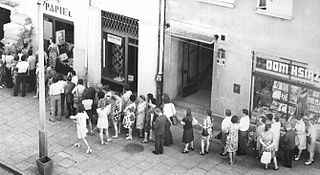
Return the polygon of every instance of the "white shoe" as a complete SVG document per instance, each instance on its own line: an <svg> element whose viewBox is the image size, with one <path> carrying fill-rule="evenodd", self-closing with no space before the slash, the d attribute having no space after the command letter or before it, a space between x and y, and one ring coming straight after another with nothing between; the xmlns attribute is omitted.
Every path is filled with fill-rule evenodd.
<svg viewBox="0 0 320 175"><path fill-rule="evenodd" d="M106 140L108 141L106 142L111 142L113 140L110 138Z"/></svg>
<svg viewBox="0 0 320 175"><path fill-rule="evenodd" d="M132 137L129 136L124 139L128 140L132 140Z"/></svg>

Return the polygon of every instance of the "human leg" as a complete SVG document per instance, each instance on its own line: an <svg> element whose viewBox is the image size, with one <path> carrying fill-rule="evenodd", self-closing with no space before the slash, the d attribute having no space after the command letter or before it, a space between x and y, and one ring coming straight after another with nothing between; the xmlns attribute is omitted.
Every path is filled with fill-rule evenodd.
<svg viewBox="0 0 320 175"><path fill-rule="evenodd" d="M115 135L111 137L114 138L118 138L118 122L113 122L114 130Z"/></svg>
<svg viewBox="0 0 320 175"><path fill-rule="evenodd" d="M26 93L26 88L27 76L25 72L24 74L22 74L20 75L21 79L20 81L21 81L22 87L22 91L21 94L22 92L22 97L24 97Z"/></svg>
<svg viewBox="0 0 320 175"><path fill-rule="evenodd" d="M57 107L57 120L60 121L62 117L61 108L61 96L60 95L56 95Z"/></svg>
<svg viewBox="0 0 320 175"><path fill-rule="evenodd" d="M99 134L101 146L102 145L105 143L103 137L103 128L99 128Z"/></svg>
<svg viewBox="0 0 320 175"><path fill-rule="evenodd" d="M278 170L277 158L278 157L274 156L273 161L274 165L274 169L277 170Z"/></svg>
<svg viewBox="0 0 320 175"><path fill-rule="evenodd" d="M88 154L92 153L92 150L89 145L85 137L81 139L83 140L83 141L87 147L86 153Z"/></svg>
<svg viewBox="0 0 320 175"><path fill-rule="evenodd" d="M203 136L202 135L201 142L201 150L200 154L203 155L204 155L204 145L205 147L204 142L205 140Z"/></svg>
<svg viewBox="0 0 320 175"><path fill-rule="evenodd" d="M208 155L210 143L210 137L207 137L206 140L206 148L205 153L207 153Z"/></svg>
<svg viewBox="0 0 320 175"><path fill-rule="evenodd" d="M20 85L22 82L22 78L18 73L16 80L16 82L14 86L14 90L13 95L16 96L18 95L18 90L19 92Z"/></svg>
<svg viewBox="0 0 320 175"><path fill-rule="evenodd" d="M56 101L57 101L55 96L50 96L50 103L51 109L51 113L50 117L51 115L50 121L54 122L55 120L55 115L56 105Z"/></svg>

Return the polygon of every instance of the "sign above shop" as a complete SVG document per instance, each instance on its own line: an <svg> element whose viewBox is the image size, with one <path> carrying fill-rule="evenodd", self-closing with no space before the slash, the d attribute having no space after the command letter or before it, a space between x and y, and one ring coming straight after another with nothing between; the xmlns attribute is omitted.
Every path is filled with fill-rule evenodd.
<svg viewBox="0 0 320 175"><path fill-rule="evenodd" d="M72 20L72 18L70 10L58 1L46 1L44 4L44 13L46 13L46 14L58 17L69 20Z"/></svg>
<svg viewBox="0 0 320 175"><path fill-rule="evenodd" d="M122 39L123 38L114 35L108 34L107 37L107 41L118 45L121 45Z"/></svg>
<svg viewBox="0 0 320 175"><path fill-rule="evenodd" d="M256 61L255 66L255 71L265 72L267 71L271 73L281 75L285 75L286 77L287 78L294 79L308 83L315 84L319 87L320 79L320 71L313 70L308 68L306 64L302 64L298 62L290 60L281 60L279 57L279 60L272 59L257 55L255 61Z"/></svg>

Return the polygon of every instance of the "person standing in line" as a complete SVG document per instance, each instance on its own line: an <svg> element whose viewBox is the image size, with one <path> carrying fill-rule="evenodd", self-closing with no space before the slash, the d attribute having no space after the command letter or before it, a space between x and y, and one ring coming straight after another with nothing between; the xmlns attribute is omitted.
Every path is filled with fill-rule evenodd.
<svg viewBox="0 0 320 175"><path fill-rule="evenodd" d="M182 142L186 144L185 145L183 152L182 150L182 153L188 153L189 146L190 146L190 150L194 150L193 144L194 136L193 131L193 127L192 123L193 119L191 112L191 109L187 109L186 112L186 116L182 119L181 123L183 126L183 131Z"/></svg>
<svg viewBox="0 0 320 175"><path fill-rule="evenodd" d="M227 130L226 147L226 149L229 155L229 164L232 165L234 164L236 152L238 149L238 143L239 139L238 135L239 127L238 120L238 116L234 115L231 119L231 123Z"/></svg>
<svg viewBox="0 0 320 175"><path fill-rule="evenodd" d="M163 154L163 146L165 131L165 126L167 118L162 114L161 109L157 108L155 110L155 115L157 116L155 120L153 128L155 137L155 150L151 152L156 155Z"/></svg>
<svg viewBox="0 0 320 175"><path fill-rule="evenodd" d="M146 100L144 95L140 95L139 98L137 106L136 115L136 129L140 130L139 131L139 134L140 138L143 138L143 129L146 112L146 109L147 105Z"/></svg>
<svg viewBox="0 0 320 175"><path fill-rule="evenodd" d="M105 143L103 136L104 131L105 131L105 135L108 143L109 141L110 143L111 139L109 136L109 130L108 132L109 124L108 117L111 112L111 104L103 99L100 99L105 101L100 104L102 105L101 107L97 109L98 117L97 127L99 128L99 133L100 141L101 145L104 145Z"/></svg>
<svg viewBox="0 0 320 175"><path fill-rule="evenodd" d="M315 125L315 120L312 116L310 119L309 117L309 127L307 137L309 137L308 146L309 157L308 161L303 164L307 165L311 165L314 161L314 157L315 149L317 134L317 129Z"/></svg>
<svg viewBox="0 0 320 175"><path fill-rule="evenodd" d="M163 115L165 115L167 119L166 125L165 128L164 144L165 146L169 146L173 144L173 140L172 135L170 128L170 127L172 124L170 117L176 115L176 110L174 104L170 102L170 98L169 98L168 94L164 94L163 97Z"/></svg>
<svg viewBox="0 0 320 175"><path fill-rule="evenodd" d="M28 49L28 56L27 61L29 64L29 73L28 82L29 86L28 90L29 92L33 92L35 90L36 84L36 59L34 55L33 56L33 52L31 48L29 51Z"/></svg>
<svg viewBox="0 0 320 175"><path fill-rule="evenodd" d="M288 168L292 168L292 161L294 156L295 142L295 131L293 127L292 129L292 124L291 122L287 122L285 126L286 132L282 137L281 140L281 145L284 151L283 165Z"/></svg>
<svg viewBox="0 0 320 175"><path fill-rule="evenodd" d="M231 111L230 109L226 109L225 113L225 117L222 122L221 125L221 139L223 147L223 152L219 154L222 156L227 156L226 144L226 140L228 132L228 128L230 127L231 123Z"/></svg>
<svg viewBox="0 0 320 175"><path fill-rule="evenodd" d="M256 145L256 150L258 151L258 155L257 158L260 158L262 154L262 150L261 145L259 141L261 137L262 132L264 132L266 123L266 117L262 116L260 118L259 116L258 122L258 126L255 133Z"/></svg>
<svg viewBox="0 0 320 175"><path fill-rule="evenodd" d="M121 110L122 105L122 101L121 98L120 98L118 93L115 93L112 97L112 101L111 99L112 104L112 108L111 112L113 125L114 129L114 133L115 133L112 137L113 139L117 139L119 136L119 129L117 128L120 128L119 123L121 122L119 122L121 117L121 113L122 109Z"/></svg>
<svg viewBox="0 0 320 175"><path fill-rule="evenodd" d="M305 124L302 119L302 114L298 114L296 118L297 120L297 122L295 126L296 134L296 144L299 151L295 158L296 161L300 159L302 151L306 149L306 129Z"/></svg>
<svg viewBox="0 0 320 175"><path fill-rule="evenodd" d="M85 144L87 147L86 153L88 154L92 153L92 149L90 147L86 139L86 135L88 131L86 127L86 121L89 117L87 115L84 111L84 110L83 106L80 106L78 111L77 115L73 116L75 115L70 116L70 119L73 119L76 124L77 129L77 133L78 139L79 140L81 139ZM77 142L73 145L76 147L80 147L80 144L81 143Z"/></svg>
<svg viewBox="0 0 320 175"><path fill-rule="evenodd" d="M73 70L72 70L67 74L69 75L66 75L71 77L71 82L73 82L75 84L79 83L78 82L78 78L75 71Z"/></svg>
<svg viewBox="0 0 320 175"><path fill-rule="evenodd" d="M265 129L265 130L261 135L261 137L259 141L261 143L262 147L262 151L265 152L270 152L271 154L271 159L273 159L274 165L274 170L278 170L277 157L276 159L274 148L274 135L272 131L271 130L271 124L266 124ZM267 171L268 167L269 163L265 164L265 168Z"/></svg>
<svg viewBox="0 0 320 175"><path fill-rule="evenodd" d="M65 94L67 107L68 113L68 117L72 116L70 115L75 115L75 110L73 104L73 96L72 91L75 86L75 84L71 82L71 77L67 77L67 85L65 87Z"/></svg>
<svg viewBox="0 0 320 175"><path fill-rule="evenodd" d="M89 127L89 135L94 135L93 130L92 122L93 116L93 110L92 108L93 104L93 100L88 97L89 96L84 95L83 98L82 102L81 102L84 107L85 111L89 117L88 121Z"/></svg>
<svg viewBox="0 0 320 175"><path fill-rule="evenodd" d="M136 97L133 93L130 97L128 102L127 103L127 107L122 111L126 114L124 114L123 124L124 128L128 129L128 133L126 139L127 140L132 140L132 132L133 126L135 122L136 117L135 114L136 109L136 105L135 100L136 102Z"/></svg>
<svg viewBox="0 0 320 175"><path fill-rule="evenodd" d="M271 125L271 129L274 135L274 142L275 156L278 157L279 146L280 136L281 125L280 120L278 115L275 115L273 118L273 123Z"/></svg>
<svg viewBox="0 0 320 175"><path fill-rule="evenodd" d="M28 62L26 60L26 56L24 55L22 55L21 60L16 66L17 71L17 75L16 82L14 88L13 96L17 96L18 95L19 87L20 89L20 84L22 84L22 97L24 97L26 92L26 85L27 77L29 66Z"/></svg>
<svg viewBox="0 0 320 175"><path fill-rule="evenodd" d="M52 80L52 83L49 88L49 92L51 108L51 117L48 121L55 122L55 117L56 107L57 109L57 116L58 114L57 120L60 121L61 119L61 94L63 90L61 85L58 83L58 79L55 75Z"/></svg>
<svg viewBox="0 0 320 175"><path fill-rule="evenodd" d="M247 109L243 109L242 112L242 117L240 118L239 129L239 148L237 154L238 155L245 155L247 152L248 133L248 131L250 124L250 119L248 115L248 111Z"/></svg>
<svg viewBox="0 0 320 175"><path fill-rule="evenodd" d="M210 137L211 139L212 133L212 128L213 124L212 117L212 111L208 109L206 113L207 115L203 122L201 137L201 150L200 155L204 155L209 153ZM206 149L204 149L205 145L205 140L206 142Z"/></svg>
<svg viewBox="0 0 320 175"><path fill-rule="evenodd" d="M4 58L6 65L6 86L7 88L11 88L13 87L12 70L14 66L15 62L14 64L14 55L13 51L9 51L8 49L6 56L5 54L5 60Z"/></svg>
<svg viewBox="0 0 320 175"><path fill-rule="evenodd" d="M83 96L83 94L85 87L83 84L83 80L81 78L80 80L79 78L78 83L72 91L72 92L74 96L74 106L76 110L78 109L81 103Z"/></svg>
<svg viewBox="0 0 320 175"><path fill-rule="evenodd" d="M61 110L61 114L63 117L64 113L65 99L65 90L68 83L64 80L63 75L60 73L57 74L58 80L58 84L60 84L62 90L61 95L61 107L60 105Z"/></svg>
<svg viewBox="0 0 320 175"><path fill-rule="evenodd" d="M156 99L152 98L154 99L149 100L146 111L146 115L144 123L144 141L143 139L142 143L148 143L148 135L149 137L149 141L154 141L152 128L154 117L154 111L156 107Z"/></svg>

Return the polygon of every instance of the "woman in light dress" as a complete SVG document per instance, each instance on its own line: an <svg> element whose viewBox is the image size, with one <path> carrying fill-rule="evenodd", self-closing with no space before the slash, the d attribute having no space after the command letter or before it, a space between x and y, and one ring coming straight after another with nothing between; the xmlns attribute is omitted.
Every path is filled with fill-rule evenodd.
<svg viewBox="0 0 320 175"><path fill-rule="evenodd" d="M203 124L202 128L204 132L206 129L206 133L202 132L201 135L201 150L200 155L204 155L209 153L210 137L211 139L212 133L213 122L212 119L212 111L210 110L209 109L206 113L207 115L203 122ZM206 142L206 149L204 149L205 145L205 140Z"/></svg>
<svg viewBox="0 0 320 175"><path fill-rule="evenodd" d="M145 96L144 95L140 95L139 97L136 113L136 128L139 130L139 134L140 138L143 138L143 130L145 117L146 113L146 109L147 105Z"/></svg>
<svg viewBox="0 0 320 175"><path fill-rule="evenodd" d="M103 133L105 130L105 135L107 139L107 142L111 141L111 138L109 136L109 132L108 130L109 126L108 117L111 112L111 106L110 102L105 100L106 99L100 99L104 102L100 103L101 107L97 109L98 118L97 125L98 129L99 127L99 131L100 141L101 145L105 144L105 142L103 137Z"/></svg>
<svg viewBox="0 0 320 175"><path fill-rule="evenodd" d="M226 149L229 154L229 164L232 165L234 164L236 152L238 149L238 132L239 130L238 119L239 121L238 116L234 115L233 117L232 115L230 127L227 128L228 132L227 131L226 145Z"/></svg>
<svg viewBox="0 0 320 175"><path fill-rule="evenodd" d="M317 135L317 130L315 124L315 120L312 116L309 120L309 127L307 135L310 139L310 143L309 141L308 146L309 158L307 162L305 162L305 165L311 165L314 161L314 156L316 141L317 136L316 133Z"/></svg>
<svg viewBox="0 0 320 175"><path fill-rule="evenodd" d="M262 146L262 151L265 152L271 152L271 159L273 159L274 165L274 170L278 170L277 158L276 158L275 154L274 137L275 139L274 133L271 129L271 124L267 124L266 123L264 132L262 132L261 137L259 141ZM265 165L265 169L268 169L269 163L268 163L266 164Z"/></svg>
<svg viewBox="0 0 320 175"><path fill-rule="evenodd" d="M132 140L132 131L135 120L135 116L136 104L135 105L136 96L132 94L130 97L126 107L123 112L124 112L123 127L128 129L128 133L126 139L127 140Z"/></svg>
<svg viewBox="0 0 320 175"><path fill-rule="evenodd" d="M296 144L299 151L297 156L295 158L296 161L300 159L302 151L306 149L306 129L304 121L302 119L302 115L300 114L298 114L296 118L297 120L297 122L295 126L296 136Z"/></svg>

